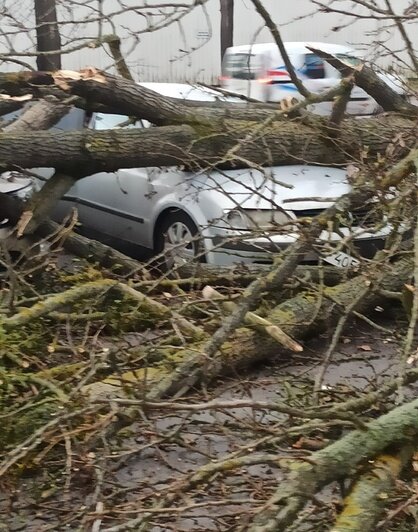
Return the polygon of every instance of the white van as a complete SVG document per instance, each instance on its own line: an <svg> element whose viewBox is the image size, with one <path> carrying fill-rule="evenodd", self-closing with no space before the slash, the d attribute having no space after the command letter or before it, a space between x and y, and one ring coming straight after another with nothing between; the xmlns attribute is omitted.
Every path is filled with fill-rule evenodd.
<svg viewBox="0 0 418 532"><path fill-rule="evenodd" d="M223 61L220 83L223 89L259 100L267 102L277 102L288 97L303 98L291 81L283 60L276 44L272 43L236 46L227 49ZM334 44L320 43L288 42L284 44L296 74L310 92L319 93L328 90L340 82L341 74L328 63L309 50L307 46L316 48L350 62L357 64L362 60L356 51L348 47ZM354 87L347 108L348 114L362 115L375 113L378 109L376 101L360 88ZM324 102L308 107L311 111L324 115L330 114L333 102ZM379 74L379 76L398 92L403 92L400 82L393 76Z"/></svg>

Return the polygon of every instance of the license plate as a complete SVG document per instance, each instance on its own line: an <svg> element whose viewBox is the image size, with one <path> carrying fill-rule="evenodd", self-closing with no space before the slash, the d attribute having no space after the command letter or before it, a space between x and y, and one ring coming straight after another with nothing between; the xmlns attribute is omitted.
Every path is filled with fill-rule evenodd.
<svg viewBox="0 0 418 532"><path fill-rule="evenodd" d="M340 251L338 252L324 257L324 261L337 267L342 268L348 268L353 267L359 264L358 260L344 252Z"/></svg>

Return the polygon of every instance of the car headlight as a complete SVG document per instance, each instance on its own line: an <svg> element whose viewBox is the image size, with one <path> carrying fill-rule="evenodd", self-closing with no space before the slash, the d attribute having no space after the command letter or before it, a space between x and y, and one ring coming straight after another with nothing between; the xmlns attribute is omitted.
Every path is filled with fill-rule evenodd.
<svg viewBox="0 0 418 532"><path fill-rule="evenodd" d="M278 227L288 224L291 220L291 217L284 211L280 209L269 210L265 209L240 209L236 208L227 213L226 218L228 228L238 230L273 230Z"/></svg>

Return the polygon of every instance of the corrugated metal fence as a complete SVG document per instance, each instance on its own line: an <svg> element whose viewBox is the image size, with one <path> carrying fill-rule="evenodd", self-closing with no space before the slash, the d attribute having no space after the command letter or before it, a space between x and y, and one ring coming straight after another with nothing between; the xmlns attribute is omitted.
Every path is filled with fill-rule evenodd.
<svg viewBox="0 0 418 532"><path fill-rule="evenodd" d="M76 8L69 2L61 2L60 16L64 20L80 22L62 26L63 39L68 49L76 46L85 39L92 43L98 35L116 31L123 41L123 52L132 71L137 78L144 81L199 81L207 83L215 83L220 73L220 21L219 0L209 0L191 9L185 9L185 5L194 5L194 0L172 0L170 8L153 9L152 5L161 4L160 0L125 0L122 5L119 0L86 0L82 6ZM279 27L284 39L290 41L322 41L353 45L364 50L367 58L388 68L395 63L394 54L398 57L396 63L407 60L399 32L392 22L370 18L354 18L350 14L367 16L368 12L360 6L353 10L353 2L346 0L321 0L349 14L323 13L311 0L263 0ZM273 41L253 6L251 0L235 0L235 23L234 40L235 44ZM63 67L78 69L91 64L101 68L112 68L112 59L103 47L95 48L91 46L63 56ZM30 0L14 3L10 0L3 0L3 4L16 13L16 18L24 20L26 27L30 26ZM16 50L33 50L34 36L32 30L13 39ZM411 22L406 27L416 49L418 49L418 33ZM399 13L410 5L410 0L397 0L393 4ZM7 49L10 44L0 37L0 53ZM98 4L104 16L101 20L90 21L97 15ZM7 19L1 29L7 31ZM140 10L134 8L141 5L146 7ZM34 65L34 57L27 60ZM9 64L7 68L17 68Z"/></svg>

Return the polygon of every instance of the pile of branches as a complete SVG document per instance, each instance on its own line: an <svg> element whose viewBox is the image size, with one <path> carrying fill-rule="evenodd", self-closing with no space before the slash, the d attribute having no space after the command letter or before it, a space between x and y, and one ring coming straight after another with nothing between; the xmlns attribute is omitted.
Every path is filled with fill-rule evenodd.
<svg viewBox="0 0 418 532"><path fill-rule="evenodd" d="M337 481L344 485L338 501L324 502L328 521L335 521L334 530L374 530L400 474L413 469L414 446L418 432L418 401L408 399L406 388L416 382L414 332L418 315L418 294L411 280L418 278L416 195L416 122L418 108L397 95L369 69L348 66L337 59L323 54L346 78L338 89L279 110L265 103L198 105L161 97L129 80L91 69L80 72L26 72L1 74L0 88L8 97L5 110L28 99L41 99L16 121L5 127L0 136L0 158L3 171L45 166L56 169L53 178L21 208L13 238L44 237L47 251L15 263L6 243L2 249L3 284L0 320L2 430L0 476L19 493L31 473L38 483L42 469L47 487L38 494L36 518L52 509L41 500L62 496L67 508L66 524L96 530L147 530L154 526L175 527L173 516L217 505L251 508L240 520L225 515L223 526L238 530L303 530L304 522L321 504L317 494ZM113 171L121 167L184 165L201 169L292 163L305 160L342 165L354 161L357 166L352 190L300 231L299 239L284 252L272 258L271 267L238 267L227 270L197 264L163 276L97 242L73 234L74 220L59 228L47 220L55 204L77 180L98 171ZM398 378L380 383L379 388L346 401L323 394L325 373L348 322L353 317L379 329L367 313L388 298L404 303L408 319L399 349ZM195 412L228 412L230 425L237 407L265 414L267 421L241 430L236 450L217 458L206 452L205 463L188 473L176 469L176 480L144 491L132 504L117 505L126 487L108 463L114 458L141 456L173 444L191 450L189 433ZM208 389L217 378L238 375L258 362L301 354L307 337L325 331L331 334L324 361L304 401L208 400ZM341 273L320 266L299 266L308 252L318 249L318 236L343 213L368 204L371 209L377 200L385 209L385 216L393 228L382 251L371 261L363 260L353 271ZM147 119L159 127L145 130L53 132L45 131L72 105ZM223 481L232 470L242 479L244 468L266 464L275 472L280 469L279 482L271 477L264 490L250 489L251 497L236 498ZM388 113L363 120L344 117L343 106L353 82L367 90ZM284 453L282 448L293 444L295 438L320 432L326 445L316 452ZM313 116L305 108L311 103L332 97L337 103L331 120ZM417 499L409 483L386 520L401 513ZM63 248L81 258L70 272L60 267ZM172 431L161 429L161 423L175 417ZM280 413L280 430L268 420ZM410 229L411 241L404 242L405 227ZM210 490L212 501L203 498L204 490ZM83 504L87 486L91 486L87 502ZM28 122L37 131L28 133Z"/></svg>
<svg viewBox="0 0 418 532"><path fill-rule="evenodd" d="M348 400L325 394L324 377L351 316L379 328L366 314L389 297L400 299L418 265L414 242L395 243L371 260L347 272L321 266L297 266L298 258L308 243L296 243L287 255L279 256L271 266L219 268L198 263L158 277L145 266L105 246L72 233L70 227L57 227L48 235L49 251L16 263L4 261L1 330L2 372L1 377L3 430L0 440L2 455L0 475L19 490L28 471L37 479L41 471L50 471L37 498L37 514L52 514L62 496L67 502L66 522L71 526L95 526L94 530L146 530L153 526L172 526L173 517L212 515L211 504L229 510L212 516L221 528L232 522L236 530L299 530L303 523L330 523L337 511L335 530L373 530L389 502L394 518L407 509L415 497L405 484L399 503L399 488L393 501L389 495L402 472L411 468L418 429L417 401L404 399L406 389L418 379L418 371L412 368L413 334L418 308L413 288L406 339L399 347L399 377L386 379ZM331 335L321 370L306 386L303 398L290 395L279 400L229 399L208 399L209 390L197 396L189 395L211 386L215 379L239 376L256 364L297 356L304 350L305 338L325 330ZM169 448L196 453L204 464L188 472L175 469L175 479L166 478L161 490L147 478L145 494L139 496L134 488L136 504L121 500L115 487L117 472L134 458L147 467L147 448L159 461ZM211 429L217 435L235 432L234 451L216 456L189 445L198 437L193 427L201 423L192 416L212 411ZM254 465L270 467L264 490L253 500L237 495L254 481L244 472ZM323 505L316 516L317 495L324 487L353 478L352 485ZM319 439L320 450L305 449L288 453L282 449L301 439ZM62 245L88 257L63 266ZM252 425L236 419L237 409L251 410ZM86 496L85 480L91 502L74 513L78 498ZM230 421L219 424L215 413L220 411ZM244 485L235 493L232 478ZM243 504L243 518L232 517ZM209 490L210 498L202 498L202 489ZM396 395L404 404L395 406Z"/></svg>

